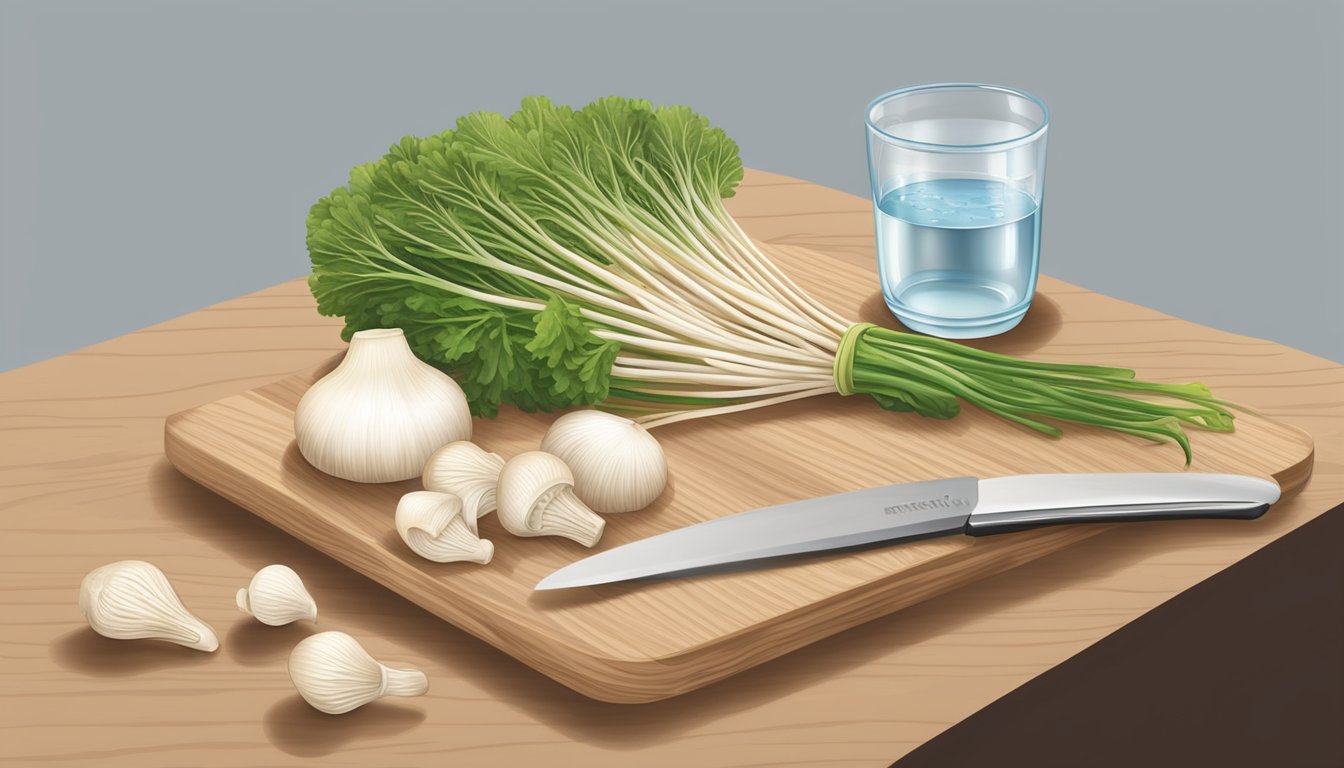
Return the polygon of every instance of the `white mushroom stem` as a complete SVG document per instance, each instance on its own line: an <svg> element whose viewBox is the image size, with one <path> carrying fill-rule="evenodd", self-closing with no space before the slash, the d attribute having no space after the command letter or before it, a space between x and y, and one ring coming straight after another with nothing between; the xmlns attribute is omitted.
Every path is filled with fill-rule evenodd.
<svg viewBox="0 0 1344 768"><path fill-rule="evenodd" d="M494 548L492 541L480 539L475 528L475 516L464 509L463 501L456 494L431 491L416 491L404 495L399 502L395 515L395 523L398 533L411 550L422 557L435 562L470 561L485 564L492 559Z"/></svg>
<svg viewBox="0 0 1344 768"><path fill-rule="evenodd" d="M507 462L500 474L497 496L498 505L497 514L505 529L518 536L539 536L554 535L566 537L590 547L600 538L605 526L603 519L586 506L573 492L574 477L566 463L554 455L540 451L531 451L516 456Z"/></svg>
<svg viewBox="0 0 1344 768"><path fill-rule="evenodd" d="M605 520L593 512L578 499L570 488L559 487L548 500L538 501L533 513L536 523L530 527L540 533L558 535L575 541L586 547L591 547L600 539L605 527Z"/></svg>

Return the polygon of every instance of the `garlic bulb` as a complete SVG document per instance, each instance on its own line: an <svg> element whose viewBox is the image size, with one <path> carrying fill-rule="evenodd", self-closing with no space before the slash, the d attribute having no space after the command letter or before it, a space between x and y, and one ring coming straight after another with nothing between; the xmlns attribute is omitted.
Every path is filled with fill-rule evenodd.
<svg viewBox="0 0 1344 768"><path fill-rule="evenodd" d="M454 494L460 498L467 513L465 517L474 534L477 529L477 519L496 509L496 488L499 475L505 462L498 454L488 452L469 441L456 441L439 448L426 462L422 476L422 483L427 490Z"/></svg>
<svg viewBox="0 0 1344 768"><path fill-rule="evenodd" d="M448 442L471 438L471 419L465 395L452 378L414 357L400 329L363 330L354 334L344 359L332 372L311 386L298 404L295 414L295 431L300 452L318 470L343 479L369 483L393 482L418 477L431 453Z"/></svg>
<svg viewBox="0 0 1344 768"><path fill-rule="evenodd" d="M456 495L431 491L419 491L406 494L399 501L395 517L396 528L402 539L417 555L436 562L469 561L485 564L491 560L495 549L491 541L480 539L474 529L474 516L467 513L462 500Z"/></svg>
<svg viewBox="0 0 1344 768"><path fill-rule="evenodd" d="M280 626L302 619L317 622L317 608L314 600L307 591L297 573L286 565L274 564L263 568L255 574L247 588L239 589L235 600L240 610L253 616L263 623L272 626Z"/></svg>
<svg viewBox="0 0 1344 768"><path fill-rule="evenodd" d="M574 473L574 493L594 511L605 514L639 510L651 504L664 490L667 480L667 462L660 444L644 427L626 418L596 410L582 410L565 414L556 420L543 438L541 449L562 459Z"/></svg>
<svg viewBox="0 0 1344 768"><path fill-rule="evenodd" d="M405 670L390 668L373 659L354 638L344 632L328 631L309 636L296 645L288 659L288 672L298 692L311 706L327 714L342 714L384 696L420 696L428 690L427 679L422 671L411 669Z"/></svg>
<svg viewBox="0 0 1344 768"><path fill-rule="evenodd" d="M163 572L151 563L135 560L126 560L105 565L90 572L82 581L80 593L80 610L96 633L115 639L163 639L192 649L213 652L220 646L213 628L185 608Z"/></svg>
<svg viewBox="0 0 1344 768"><path fill-rule="evenodd" d="M519 536L539 536L556 535L571 539L591 548L603 533L605 521L582 503L573 492L574 478L566 464L554 455L539 450L518 455L508 461L501 472L497 491L499 520L507 530Z"/></svg>

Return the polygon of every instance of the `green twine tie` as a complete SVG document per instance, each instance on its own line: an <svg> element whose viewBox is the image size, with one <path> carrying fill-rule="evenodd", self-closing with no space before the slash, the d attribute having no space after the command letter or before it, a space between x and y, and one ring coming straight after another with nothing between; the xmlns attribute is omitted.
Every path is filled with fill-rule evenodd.
<svg viewBox="0 0 1344 768"><path fill-rule="evenodd" d="M862 336L869 330L879 326L869 323L856 323L847 328L840 340L836 353L833 369L833 375L837 392L844 397L854 393L853 370L857 346Z"/></svg>

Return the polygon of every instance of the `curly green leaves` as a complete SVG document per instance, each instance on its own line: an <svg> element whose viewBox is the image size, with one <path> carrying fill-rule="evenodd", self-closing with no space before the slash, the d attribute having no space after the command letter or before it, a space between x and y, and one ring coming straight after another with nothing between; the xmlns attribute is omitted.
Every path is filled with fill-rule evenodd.
<svg viewBox="0 0 1344 768"><path fill-rule="evenodd" d="M687 108L653 108L647 101L604 98L579 111L530 96L510 118L486 111L464 116L454 129L426 138L405 137L376 162L354 167L347 184L316 203L309 214L307 242L314 270L308 281L322 313L346 317L346 335L370 327L402 327L417 355L458 377L477 414L493 415L502 401L528 409L548 409L600 402L609 395L610 370L620 345L592 334L597 325L582 315L583 296L612 292L596 270L585 270L575 258L609 266L609 248L633 222L653 223L694 214L682 204L687 192L729 195L742 176L735 143Z"/></svg>

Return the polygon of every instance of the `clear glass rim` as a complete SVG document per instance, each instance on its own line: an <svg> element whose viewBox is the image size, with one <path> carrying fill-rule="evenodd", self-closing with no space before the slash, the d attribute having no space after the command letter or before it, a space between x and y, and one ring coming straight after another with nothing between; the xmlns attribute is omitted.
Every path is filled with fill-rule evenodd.
<svg viewBox="0 0 1344 768"><path fill-rule="evenodd" d="M865 112L865 122L870 130L897 144L928 151L959 152L992 151L1032 142L1045 133L1050 123L1050 111L1041 99L1030 93L1017 89L994 85L977 83L935 83L902 88L879 95L868 103ZM1043 112L1040 126L1020 136L1000 141L976 144L947 144L919 141L898 136L877 126L873 119L873 110L884 102L916 93L940 90L974 90L998 92L1022 98L1036 105Z"/></svg>

